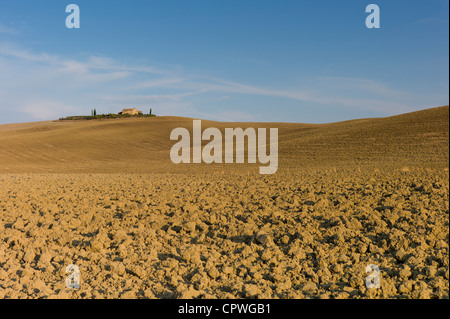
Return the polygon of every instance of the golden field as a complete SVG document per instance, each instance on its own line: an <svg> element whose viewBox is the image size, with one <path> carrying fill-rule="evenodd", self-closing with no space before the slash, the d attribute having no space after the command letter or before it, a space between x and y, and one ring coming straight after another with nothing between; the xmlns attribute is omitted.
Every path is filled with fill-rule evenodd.
<svg viewBox="0 0 450 319"><path fill-rule="evenodd" d="M192 128L192 118L166 117L78 121L56 121L0 125L0 298L357 298L449 298L448 244L449 200L449 107L445 106L386 118L361 119L329 124L267 123L233 123L202 121L202 127L218 127L221 131L229 127L278 128L278 172L272 175L259 175L257 164L173 164L168 156L174 142L169 139L172 129L180 127ZM66 267L69 263L80 267L81 289L66 289ZM370 264L379 265L381 277L379 289L367 289L365 267Z"/></svg>

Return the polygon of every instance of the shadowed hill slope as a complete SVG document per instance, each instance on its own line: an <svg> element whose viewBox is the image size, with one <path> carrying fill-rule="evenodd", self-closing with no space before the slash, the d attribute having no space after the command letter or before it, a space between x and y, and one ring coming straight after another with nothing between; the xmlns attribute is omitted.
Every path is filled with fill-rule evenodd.
<svg viewBox="0 0 450 319"><path fill-rule="evenodd" d="M172 164L169 154L171 148L177 141L170 141L170 133L174 128L183 127L192 130L192 119L179 117L156 117L139 119L140 118L81 121L55 121L0 125L0 173L79 173L83 172L90 173L102 172L115 173L146 173L197 172L240 170L256 171L260 164ZM448 168L449 142L449 107L445 106L386 118L363 119L327 124L266 123L234 123L202 121L202 129L209 127L217 127L223 132L226 127L258 128L262 127L279 129L279 171L290 170L333 168L344 168L353 169L366 167L377 168L391 167L396 168Z"/></svg>

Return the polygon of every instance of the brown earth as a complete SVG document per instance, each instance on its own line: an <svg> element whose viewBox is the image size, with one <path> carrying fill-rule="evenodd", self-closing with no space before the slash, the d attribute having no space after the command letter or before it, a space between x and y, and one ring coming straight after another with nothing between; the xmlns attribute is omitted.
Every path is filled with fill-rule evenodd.
<svg viewBox="0 0 450 319"><path fill-rule="evenodd" d="M287 123L230 123L202 121L203 128L209 127L279 127L279 169L275 175L258 175L259 164L173 164L169 159L171 129L178 127L192 128L192 119L173 117L87 121L63 121L0 125L0 298L449 298L449 292L449 223L449 143L449 107L445 106L388 118L366 119L319 125ZM81 289L66 289L66 267L69 263L80 267ZM366 267L375 263L380 269L380 289L366 287Z"/></svg>

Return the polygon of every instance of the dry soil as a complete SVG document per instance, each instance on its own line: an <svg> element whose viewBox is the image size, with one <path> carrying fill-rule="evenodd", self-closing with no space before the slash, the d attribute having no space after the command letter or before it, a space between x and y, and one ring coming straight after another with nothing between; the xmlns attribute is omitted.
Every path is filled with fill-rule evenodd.
<svg viewBox="0 0 450 319"><path fill-rule="evenodd" d="M0 125L0 298L449 298L449 239L448 106L388 118L366 119L319 125L287 123L226 123L203 121L205 127L279 127L279 171L273 175L258 175L259 164L176 165L170 162L170 130L176 127L192 128L192 119L169 117L96 121L63 121ZM66 267L71 264L78 265L81 277L81 289L66 288ZM380 289L366 287L366 266L376 264L380 270Z"/></svg>

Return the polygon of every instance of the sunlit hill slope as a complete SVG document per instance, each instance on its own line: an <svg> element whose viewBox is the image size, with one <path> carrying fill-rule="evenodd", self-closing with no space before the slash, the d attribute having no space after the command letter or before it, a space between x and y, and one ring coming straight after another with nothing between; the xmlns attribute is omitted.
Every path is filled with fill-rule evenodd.
<svg viewBox="0 0 450 319"><path fill-rule="evenodd" d="M173 164L168 153L176 141L170 141L170 133L174 128L184 127L192 131L192 118L165 117L78 121L53 121L0 125L0 173L103 173L151 173L227 171L242 170L256 172L260 164ZM391 167L396 168L428 168L447 169L449 164L449 106L444 106L391 117L353 120L327 124L272 123L235 123L202 121L202 129L209 127L217 127L223 132L226 127L279 128L279 172L284 170L331 169L346 168L350 169Z"/></svg>

